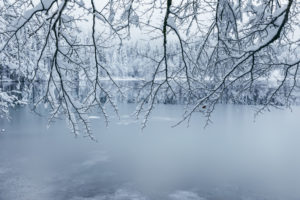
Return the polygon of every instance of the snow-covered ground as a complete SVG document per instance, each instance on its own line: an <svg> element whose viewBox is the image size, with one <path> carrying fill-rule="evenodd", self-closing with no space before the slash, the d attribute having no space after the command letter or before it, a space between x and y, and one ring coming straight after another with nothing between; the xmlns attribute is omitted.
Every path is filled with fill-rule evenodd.
<svg viewBox="0 0 300 200"><path fill-rule="evenodd" d="M299 120L300 108L295 107L293 113L286 110L278 110L259 116L254 123L253 107L245 106L219 106L213 116L213 124L203 130L204 123L196 113L188 129L185 124L174 128L170 127L179 120L184 107L176 105L157 105L150 120L147 128L141 131L140 121L130 117L135 105L131 104L121 104L120 109L120 121L111 118L111 125L107 129L101 116L94 112L91 118L92 125L97 142L81 137L75 138L70 134L63 120L57 122L47 130L46 125L46 119L33 114L25 107L12 112L12 121L0 120L0 128L5 132L0 132L0 200L144 200L276 200L292 200L300 199L298 188L300 184L300 158L298 153L300 149Z"/></svg>

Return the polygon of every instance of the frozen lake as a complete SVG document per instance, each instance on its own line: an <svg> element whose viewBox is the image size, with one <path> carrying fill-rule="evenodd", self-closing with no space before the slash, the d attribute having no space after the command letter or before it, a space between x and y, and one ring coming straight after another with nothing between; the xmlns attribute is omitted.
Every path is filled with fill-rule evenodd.
<svg viewBox="0 0 300 200"><path fill-rule="evenodd" d="M120 109L120 121L115 117L106 129L102 117L92 117L94 134L98 142L82 137L75 138L67 128L64 120L57 122L47 129L47 119L33 114L26 108L19 108L12 112L12 121L8 122L1 119L0 128L6 130L0 133L0 200L158 200L273 200L280 199L289 200L300 199L300 126L299 122L300 108L295 106L292 113L288 110L277 110L258 116L255 123L253 107L225 105L219 106L213 116L213 124L203 130L203 119L196 113L193 118L188 129L185 124L171 129L172 124L177 122L183 112L183 107L178 105L157 105L145 130L141 131L140 122L130 117L130 113L134 110L135 104L121 104Z"/></svg>

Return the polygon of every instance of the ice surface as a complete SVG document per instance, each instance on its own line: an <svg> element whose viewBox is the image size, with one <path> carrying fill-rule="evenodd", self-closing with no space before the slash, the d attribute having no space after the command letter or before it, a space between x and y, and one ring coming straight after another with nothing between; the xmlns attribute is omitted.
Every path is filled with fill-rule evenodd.
<svg viewBox="0 0 300 200"><path fill-rule="evenodd" d="M66 127L64 121L59 121L46 130L47 119L32 114L26 107L12 112L12 122L0 121L0 128L6 130L8 134L0 134L0 200L30 200L34 199L49 200L154 200L158 199L171 200L208 200L215 199L230 200L234 199L241 200L270 200L279 199L292 200L300 198L298 187L300 183L300 159L298 155L300 144L300 138L298 124L300 109L295 107L293 113L286 110L276 110L258 117L254 124L253 111L249 106L219 106L213 116L213 124L204 129L200 116L196 114L192 120L189 128L184 125L174 128L170 128L180 117L184 107L173 105L158 105L150 119L148 126L142 132L139 121L132 123L124 123L132 120L130 111L134 110L134 103L120 106L121 123L113 120L107 129L103 120L91 120L93 130L98 142L94 142L87 138L78 137L74 138Z"/></svg>

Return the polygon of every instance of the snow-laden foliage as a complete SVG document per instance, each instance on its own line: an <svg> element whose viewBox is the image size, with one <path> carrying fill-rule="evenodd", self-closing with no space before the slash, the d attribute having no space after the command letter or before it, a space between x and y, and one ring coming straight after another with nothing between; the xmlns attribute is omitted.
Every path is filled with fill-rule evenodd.
<svg viewBox="0 0 300 200"><path fill-rule="evenodd" d="M82 127L91 138L88 116L92 109L96 108L102 112L108 123L110 117L105 113L108 105L118 112L114 96L127 95L129 88L121 88L118 83L118 79L138 79L143 83L136 86L139 91L135 101L139 103L136 112L137 116L143 115L145 124L156 102L161 102L161 94L169 102L177 102L181 98L180 102L187 104L187 109L179 123L190 118L194 112L200 111L209 118L218 102L234 103L261 104L261 112L270 106L289 105L294 102L298 91L299 46L300 18L299 14L300 2L293 0L249 0L245 1L227 0L186 0L182 1L124 0L119 1L111 0L102 1L88 0L2 0L0 4L0 53L1 81L15 77L11 80L23 83L22 92L28 94L17 97L2 89L1 94L2 109L5 113L8 107L15 104L17 100L28 99L36 82L43 82L43 92L35 103L34 108L41 104L47 105L51 111L50 121L62 115L66 117L76 135ZM3 75L7 68L9 75ZM111 82L110 87L103 82Z"/></svg>

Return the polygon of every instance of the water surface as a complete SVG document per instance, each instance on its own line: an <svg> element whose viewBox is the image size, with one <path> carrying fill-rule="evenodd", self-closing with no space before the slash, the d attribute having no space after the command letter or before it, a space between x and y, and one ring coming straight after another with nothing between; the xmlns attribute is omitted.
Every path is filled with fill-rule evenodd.
<svg viewBox="0 0 300 200"><path fill-rule="evenodd" d="M300 185L300 138L299 125L300 108L295 107L292 113L288 110L275 110L260 116L254 121L254 107L244 106L220 105L212 116L213 123L204 129L204 121L199 114L195 114L188 128L185 123L175 128L170 127L180 119L183 112L183 107L179 105L157 105L152 115L147 128L141 131L141 121L136 120L130 116L135 104L120 104L120 121L116 116L112 116L110 126L106 128L102 118L92 117L92 125L97 142L79 136L75 138L68 129L64 120L56 122L47 130L47 118L38 116L25 107L15 109L12 113L12 119L9 123L1 118L0 128L6 130L0 133L0 200L7 200L130 200L157 200L161 199L180 200L211 200L290 199L300 199L300 193L298 189Z"/></svg>

